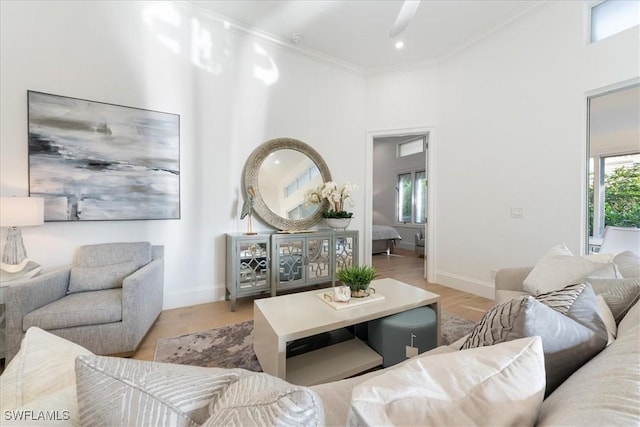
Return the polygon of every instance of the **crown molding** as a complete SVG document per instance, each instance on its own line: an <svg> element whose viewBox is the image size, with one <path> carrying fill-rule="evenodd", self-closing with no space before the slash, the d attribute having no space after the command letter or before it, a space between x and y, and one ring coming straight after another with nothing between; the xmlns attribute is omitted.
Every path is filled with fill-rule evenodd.
<svg viewBox="0 0 640 427"><path fill-rule="evenodd" d="M364 68L316 50L292 44L290 40L262 30L250 27L224 16L211 11L201 6L196 2L192 0L184 0L176 3L184 8L196 12L199 17L206 17L208 23L227 31L249 37L269 44L278 47L287 49L301 55L342 68L360 75L364 74L365 70Z"/></svg>

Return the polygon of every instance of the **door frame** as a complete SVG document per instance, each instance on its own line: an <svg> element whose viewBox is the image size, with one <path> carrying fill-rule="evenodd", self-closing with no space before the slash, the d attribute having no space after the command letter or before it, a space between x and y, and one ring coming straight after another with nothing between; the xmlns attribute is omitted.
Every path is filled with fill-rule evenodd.
<svg viewBox="0 0 640 427"><path fill-rule="evenodd" d="M424 259L424 278L431 283L435 283L435 268L437 255L435 250L437 238L435 225L437 221L435 205L436 185L436 157L437 150L435 126L424 126L420 127L367 131L365 149L365 208L364 241L364 259L371 260L372 254L373 189L373 150L375 138L397 136L428 135L428 148L425 152L425 161L427 172L427 223L425 227L426 244L425 248L426 252Z"/></svg>

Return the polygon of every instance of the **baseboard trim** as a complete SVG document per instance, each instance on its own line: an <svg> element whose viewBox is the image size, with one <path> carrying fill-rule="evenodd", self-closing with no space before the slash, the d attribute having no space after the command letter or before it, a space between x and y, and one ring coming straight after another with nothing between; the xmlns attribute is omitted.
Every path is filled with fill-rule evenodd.
<svg viewBox="0 0 640 427"><path fill-rule="evenodd" d="M494 300L494 285L490 282L480 281L476 279L455 274L446 272L436 272L436 283L455 289Z"/></svg>
<svg viewBox="0 0 640 427"><path fill-rule="evenodd" d="M225 292L226 288L224 284L219 284L211 286L204 286L194 289L169 292L165 291L163 301L163 310L207 303L217 301L225 300Z"/></svg>

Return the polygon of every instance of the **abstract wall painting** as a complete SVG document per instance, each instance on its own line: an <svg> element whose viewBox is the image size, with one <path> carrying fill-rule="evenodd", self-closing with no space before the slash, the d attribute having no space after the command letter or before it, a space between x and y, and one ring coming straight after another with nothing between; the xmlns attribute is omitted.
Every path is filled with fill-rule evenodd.
<svg viewBox="0 0 640 427"><path fill-rule="evenodd" d="M45 221L151 220L180 218L180 158L179 153L180 115L110 104L32 91L28 91L29 183L30 195L45 198Z"/></svg>

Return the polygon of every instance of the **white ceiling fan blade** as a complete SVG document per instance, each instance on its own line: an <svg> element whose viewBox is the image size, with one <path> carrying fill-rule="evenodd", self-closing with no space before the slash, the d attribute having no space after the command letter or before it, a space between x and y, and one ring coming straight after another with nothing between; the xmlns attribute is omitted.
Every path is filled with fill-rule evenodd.
<svg viewBox="0 0 640 427"><path fill-rule="evenodd" d="M395 21L388 36L392 38L402 33L408 26L411 20L415 14L420 4L420 0L405 0Z"/></svg>

